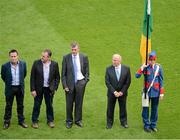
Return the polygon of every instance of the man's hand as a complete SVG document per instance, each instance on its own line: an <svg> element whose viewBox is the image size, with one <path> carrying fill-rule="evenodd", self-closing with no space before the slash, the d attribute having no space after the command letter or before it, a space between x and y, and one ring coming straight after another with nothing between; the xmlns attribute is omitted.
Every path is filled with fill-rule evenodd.
<svg viewBox="0 0 180 140"><path fill-rule="evenodd" d="M31 95L35 98L37 95L36 91L35 90L31 92Z"/></svg>
<svg viewBox="0 0 180 140"><path fill-rule="evenodd" d="M66 93L69 93L69 88L67 87L64 89Z"/></svg>
<svg viewBox="0 0 180 140"><path fill-rule="evenodd" d="M123 96L123 93L121 91L119 92L118 93L119 96L117 97Z"/></svg>
<svg viewBox="0 0 180 140"><path fill-rule="evenodd" d="M119 97L119 94L116 90L114 93L115 97Z"/></svg>
<svg viewBox="0 0 180 140"><path fill-rule="evenodd" d="M149 65L145 65L145 62L141 67L141 71L145 70L143 69L145 68Z"/></svg>
<svg viewBox="0 0 180 140"><path fill-rule="evenodd" d="M124 93L115 91L114 93L115 97L119 97L124 95L122 94Z"/></svg>

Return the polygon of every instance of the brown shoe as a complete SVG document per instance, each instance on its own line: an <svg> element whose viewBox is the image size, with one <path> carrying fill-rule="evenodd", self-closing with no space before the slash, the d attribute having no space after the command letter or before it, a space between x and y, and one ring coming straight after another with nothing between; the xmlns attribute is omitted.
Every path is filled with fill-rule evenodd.
<svg viewBox="0 0 180 140"><path fill-rule="evenodd" d="M39 128L38 123L32 123L32 127L36 129L38 129Z"/></svg>
<svg viewBox="0 0 180 140"><path fill-rule="evenodd" d="M54 122L48 122L48 126L51 128L54 128L55 126Z"/></svg>

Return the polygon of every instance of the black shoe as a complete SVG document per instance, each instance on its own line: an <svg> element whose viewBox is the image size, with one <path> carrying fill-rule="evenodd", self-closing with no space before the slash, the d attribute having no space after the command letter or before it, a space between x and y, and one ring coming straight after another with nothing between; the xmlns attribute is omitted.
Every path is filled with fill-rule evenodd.
<svg viewBox="0 0 180 140"><path fill-rule="evenodd" d="M111 129L112 128L112 124L108 123L107 122L106 129Z"/></svg>
<svg viewBox="0 0 180 140"><path fill-rule="evenodd" d="M4 122L3 129L8 129L10 125L10 123L5 123Z"/></svg>
<svg viewBox="0 0 180 140"><path fill-rule="evenodd" d="M72 122L66 122L66 128L69 129L72 127Z"/></svg>
<svg viewBox="0 0 180 140"><path fill-rule="evenodd" d="M127 128L129 127L128 124L121 124L122 127Z"/></svg>
<svg viewBox="0 0 180 140"><path fill-rule="evenodd" d="M152 128L150 129L154 132L157 132L158 131L157 128Z"/></svg>
<svg viewBox="0 0 180 140"><path fill-rule="evenodd" d="M149 128L144 128L144 131L148 133L151 133L151 129Z"/></svg>
<svg viewBox="0 0 180 140"><path fill-rule="evenodd" d="M76 124L76 125L80 127L83 127L83 125L82 121L78 121L74 123Z"/></svg>
<svg viewBox="0 0 180 140"><path fill-rule="evenodd" d="M23 128L28 128L28 126L25 122L22 122L18 124Z"/></svg>

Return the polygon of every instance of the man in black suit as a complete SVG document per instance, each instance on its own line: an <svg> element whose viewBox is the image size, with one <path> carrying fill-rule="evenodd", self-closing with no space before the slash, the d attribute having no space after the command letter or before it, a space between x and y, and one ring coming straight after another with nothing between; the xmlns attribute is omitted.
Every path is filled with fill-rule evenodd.
<svg viewBox="0 0 180 140"><path fill-rule="evenodd" d="M63 57L62 66L62 84L65 91L66 97L66 126L67 128L71 128L73 123L73 114L72 116L73 108L73 104L75 101L75 113L74 111L75 119L75 124L80 127L82 127L83 126L82 121L82 111L83 99L86 85L89 80L89 64L88 57L80 53L79 52L79 47L78 43L74 42L71 45L71 51L73 52L66 55Z"/></svg>
<svg viewBox="0 0 180 140"><path fill-rule="evenodd" d="M49 49L45 49L42 53L42 58L40 59L35 61L32 67L31 72L30 83L31 93L34 98L34 105L32 115L32 127L34 128L38 128L38 119L40 111L40 107L44 96L46 107L47 123L51 129L52 128L55 126L53 121L54 121L53 102L53 98L55 91L58 89L59 81L60 83L59 67L57 62L51 60L51 57L52 53Z"/></svg>
<svg viewBox="0 0 180 140"><path fill-rule="evenodd" d="M26 68L26 64L24 61L20 61L18 57L18 51L13 49L13 50L10 51L9 54L10 61L2 65L1 70L1 77L5 84L5 91L6 103L4 119L4 123L3 128L5 129L9 128L10 124L10 120L12 115L12 108L14 97L16 96L17 107L18 119L19 125L23 127L23 128L27 128L28 127L26 123L25 125L24 119L25 120L23 113L24 111L24 107L23 103L24 99L24 80L26 76L27 71Z"/></svg>
<svg viewBox="0 0 180 140"><path fill-rule="evenodd" d="M127 92L131 82L131 79L130 68L122 64L121 63L121 56L118 54L114 54L112 58L112 63L114 64L106 68L105 82L108 90L107 91L108 100L107 111L107 123L106 128L108 129L112 128L112 127L114 120L114 111L116 100L117 99L118 99L119 105L119 117L121 125L125 128L128 128L127 119L126 102L127 96Z"/></svg>

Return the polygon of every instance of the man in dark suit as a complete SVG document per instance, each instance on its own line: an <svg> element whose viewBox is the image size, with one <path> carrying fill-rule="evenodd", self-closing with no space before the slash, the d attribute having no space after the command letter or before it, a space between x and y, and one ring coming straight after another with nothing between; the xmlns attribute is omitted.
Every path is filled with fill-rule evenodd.
<svg viewBox="0 0 180 140"><path fill-rule="evenodd" d="M13 49L13 50L10 51L9 54L10 61L2 65L1 70L1 77L5 84L5 91L6 103L4 119L4 123L3 127L4 129L8 129L10 125L10 121L12 114L12 108L14 97L16 96L17 107L18 119L19 125L23 127L23 128L27 128L28 127L26 123L25 125L24 119L25 120L23 113L24 111L24 107L23 103L24 99L24 80L26 76L27 71L26 68L26 64L24 61L20 61L18 57L18 51Z"/></svg>
<svg viewBox="0 0 180 140"><path fill-rule="evenodd" d="M89 80L89 64L88 57L80 53L79 52L79 47L78 43L74 42L71 45L71 51L73 52L66 55L63 57L62 66L62 84L65 91L66 97L66 126L67 128L71 128L73 123L73 114L72 116L73 108L73 104L75 101L75 114L74 112L75 118L75 124L80 127L83 127L82 120L82 111L83 99L86 85Z"/></svg>
<svg viewBox="0 0 180 140"><path fill-rule="evenodd" d="M108 100L107 111L107 123L106 128L108 129L112 128L112 127L114 120L114 111L116 100L117 99L118 99L119 105L119 117L121 125L125 128L128 128L127 119L126 102L127 96L127 92L131 82L131 79L130 68L122 64L121 63L121 56L118 54L114 54L112 58L112 63L114 64L106 68L105 82L108 90L107 91Z"/></svg>
<svg viewBox="0 0 180 140"><path fill-rule="evenodd" d="M58 89L59 81L60 83L59 67L57 62L51 60L51 57L52 53L49 49L45 49L42 53L42 58L38 60L35 61L32 67L31 72L30 83L31 93L34 98L34 105L32 115L32 127L37 129L39 127L38 124L38 119L40 111L40 107L44 96L46 107L47 123L51 129L52 128L55 126L53 121L54 121L53 102L53 98L55 91Z"/></svg>

